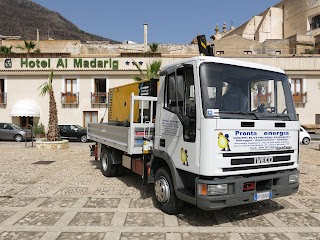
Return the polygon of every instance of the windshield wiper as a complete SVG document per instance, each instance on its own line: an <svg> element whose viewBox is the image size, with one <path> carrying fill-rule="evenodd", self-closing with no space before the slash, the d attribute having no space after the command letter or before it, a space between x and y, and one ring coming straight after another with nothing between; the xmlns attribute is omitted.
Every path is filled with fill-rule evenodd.
<svg viewBox="0 0 320 240"><path fill-rule="evenodd" d="M234 111L222 111L219 113L224 114L224 113L227 114L231 114L240 115L249 116L253 116L256 118L254 119L259 119L256 113L254 112L250 112Z"/></svg>

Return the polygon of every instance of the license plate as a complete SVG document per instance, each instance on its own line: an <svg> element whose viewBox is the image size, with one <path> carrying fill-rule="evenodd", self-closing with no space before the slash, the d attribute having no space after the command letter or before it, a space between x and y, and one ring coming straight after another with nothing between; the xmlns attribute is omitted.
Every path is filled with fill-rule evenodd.
<svg viewBox="0 0 320 240"><path fill-rule="evenodd" d="M268 192L255 193L254 196L254 200L255 202L264 200L271 199L272 197L272 191L268 191Z"/></svg>

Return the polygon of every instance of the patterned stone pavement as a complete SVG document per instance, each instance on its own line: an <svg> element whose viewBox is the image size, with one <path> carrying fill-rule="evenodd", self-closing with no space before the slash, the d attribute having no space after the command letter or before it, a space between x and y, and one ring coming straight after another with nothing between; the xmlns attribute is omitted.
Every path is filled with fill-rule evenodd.
<svg viewBox="0 0 320 240"><path fill-rule="evenodd" d="M301 146L301 173L300 178L301 186L299 192L295 195L253 204L210 212L206 212L189 205L184 209L182 213L175 216L166 215L155 207L152 186L142 186L140 178L132 173L116 178L107 178L102 175L99 168L99 164L89 157L89 144L71 143L67 150L38 150L30 146L26 148L23 143L0 142L0 240L10 239L39 240L71 239L94 240L138 240L207 240L211 239L220 240L299 240L304 239L313 240L320 239L320 170L319 143L312 142L309 146Z"/></svg>

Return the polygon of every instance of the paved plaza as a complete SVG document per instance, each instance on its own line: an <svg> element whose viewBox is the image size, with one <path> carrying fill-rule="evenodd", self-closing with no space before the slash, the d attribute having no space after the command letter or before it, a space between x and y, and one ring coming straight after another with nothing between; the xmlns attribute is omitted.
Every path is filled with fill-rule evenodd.
<svg viewBox="0 0 320 240"><path fill-rule="evenodd" d="M320 239L320 158L319 143L312 142L309 146L301 146L300 175L300 191L295 195L264 202L210 212L203 211L193 206L188 205L182 213L174 216L165 214L155 207L152 186L142 186L140 177L131 173L115 178L106 178L101 174L99 165L89 154L89 143L70 143L68 150L38 150L29 143L26 148L24 143L0 142L0 240L7 239L53 240L60 239L110 240L114 239L129 240L139 239L146 240L195 240L209 239L222 240L226 239L239 240L269 240L304 239L313 240Z"/></svg>

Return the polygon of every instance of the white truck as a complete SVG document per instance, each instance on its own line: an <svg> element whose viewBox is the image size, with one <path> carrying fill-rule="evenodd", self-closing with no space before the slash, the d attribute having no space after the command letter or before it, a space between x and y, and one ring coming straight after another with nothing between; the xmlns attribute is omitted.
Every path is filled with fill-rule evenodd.
<svg viewBox="0 0 320 240"><path fill-rule="evenodd" d="M220 209L226 207L246 204L293 194L298 190L299 140L299 123L297 119L289 83L284 71L273 67L223 58L200 56L181 61L165 67L161 70L159 82L152 85L157 87L155 96L141 96L132 93L130 104L126 102L118 104L118 106L130 106L130 113L127 121L110 121L106 123L89 123L88 128L88 137L96 143L95 147L96 159L101 161L101 172L106 176L117 176L119 168L125 167L142 176L145 183L154 184L155 197L161 210L169 214L174 214L180 211L185 201L206 210ZM111 106L116 91L112 91L109 97ZM146 89L141 84L140 89ZM112 113L114 118L116 108Z"/></svg>

